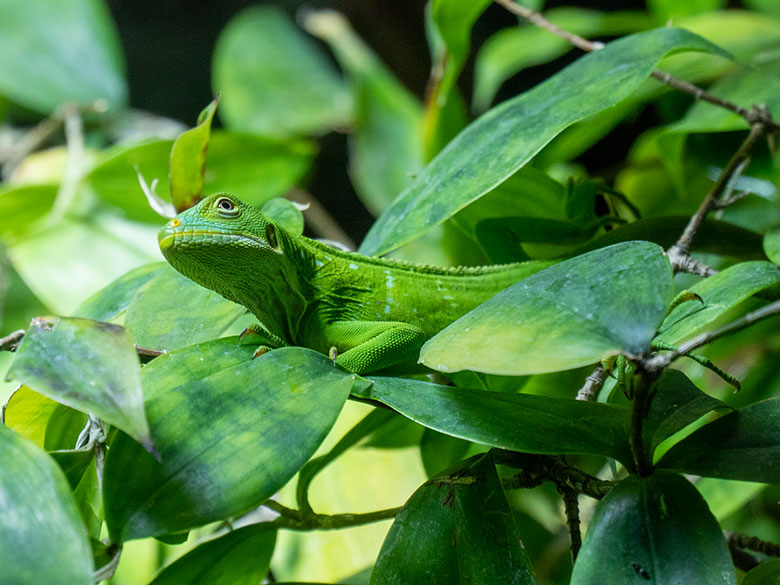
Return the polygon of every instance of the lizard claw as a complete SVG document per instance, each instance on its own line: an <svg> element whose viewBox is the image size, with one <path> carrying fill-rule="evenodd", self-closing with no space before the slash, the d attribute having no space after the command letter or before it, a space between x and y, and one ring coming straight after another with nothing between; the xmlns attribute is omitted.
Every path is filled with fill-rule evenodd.
<svg viewBox="0 0 780 585"><path fill-rule="evenodd" d="M333 362L335 367L337 362L338 352L337 348L334 346L329 349L328 355L329 357Z"/></svg>
<svg viewBox="0 0 780 585"><path fill-rule="evenodd" d="M254 359L261 356L271 350L271 349L273 349L266 345L261 345L257 347L252 356L252 359Z"/></svg>
<svg viewBox="0 0 780 585"><path fill-rule="evenodd" d="M240 345L251 345L259 341L266 341L266 337L261 328L257 325L251 325L243 330L239 335L238 339Z"/></svg>

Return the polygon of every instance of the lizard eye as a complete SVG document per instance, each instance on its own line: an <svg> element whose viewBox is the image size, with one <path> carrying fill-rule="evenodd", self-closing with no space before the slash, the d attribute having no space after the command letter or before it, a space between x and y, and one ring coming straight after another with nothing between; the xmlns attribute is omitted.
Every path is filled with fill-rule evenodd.
<svg viewBox="0 0 780 585"><path fill-rule="evenodd" d="M226 217L234 217L238 215L238 209L234 203L229 198L223 197L217 200L215 204L217 211L221 216Z"/></svg>

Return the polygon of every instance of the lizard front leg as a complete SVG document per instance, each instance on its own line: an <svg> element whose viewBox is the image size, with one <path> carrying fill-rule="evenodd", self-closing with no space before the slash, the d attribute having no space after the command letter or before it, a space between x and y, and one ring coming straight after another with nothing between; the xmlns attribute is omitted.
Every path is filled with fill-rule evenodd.
<svg viewBox="0 0 780 585"><path fill-rule="evenodd" d="M254 324L246 328L239 336L239 345L257 345L252 357L253 359L273 349L285 346L286 344L281 338L271 333L260 324Z"/></svg>
<svg viewBox="0 0 780 585"><path fill-rule="evenodd" d="M417 364L420 350L426 338L421 329L408 323L391 321L337 321L324 326L324 334L337 350L331 354L336 356L336 363L348 370L359 374L381 370L404 363Z"/></svg>

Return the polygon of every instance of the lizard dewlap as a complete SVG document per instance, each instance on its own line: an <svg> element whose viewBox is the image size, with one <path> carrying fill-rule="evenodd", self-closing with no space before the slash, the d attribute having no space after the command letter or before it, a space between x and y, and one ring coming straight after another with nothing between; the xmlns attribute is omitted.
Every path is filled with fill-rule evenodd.
<svg viewBox="0 0 780 585"><path fill-rule="evenodd" d="M338 364L359 374L391 368L395 370L415 367L422 344L452 322L512 284L548 266L550 262L537 261L473 268L440 268L378 258L337 250L319 242L286 231L254 207L228 194L220 193L210 196L170 221L158 234L160 250L175 269L194 281L245 307L259 319L261 333L272 347L299 345L335 356Z"/></svg>

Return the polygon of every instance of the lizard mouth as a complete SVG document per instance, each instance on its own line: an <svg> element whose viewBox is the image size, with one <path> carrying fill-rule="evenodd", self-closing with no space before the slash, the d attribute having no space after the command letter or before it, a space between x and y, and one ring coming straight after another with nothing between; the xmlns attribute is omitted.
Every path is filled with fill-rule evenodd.
<svg viewBox="0 0 780 585"><path fill-rule="evenodd" d="M174 247L175 245L187 243L197 239L200 242L207 240L213 243L226 243L230 241L241 240L248 240L256 245L267 246L267 243L253 236L245 234L225 231L211 228L207 229L194 227L185 227L180 225L173 225L170 221L158 234L158 242L160 250L164 252Z"/></svg>

